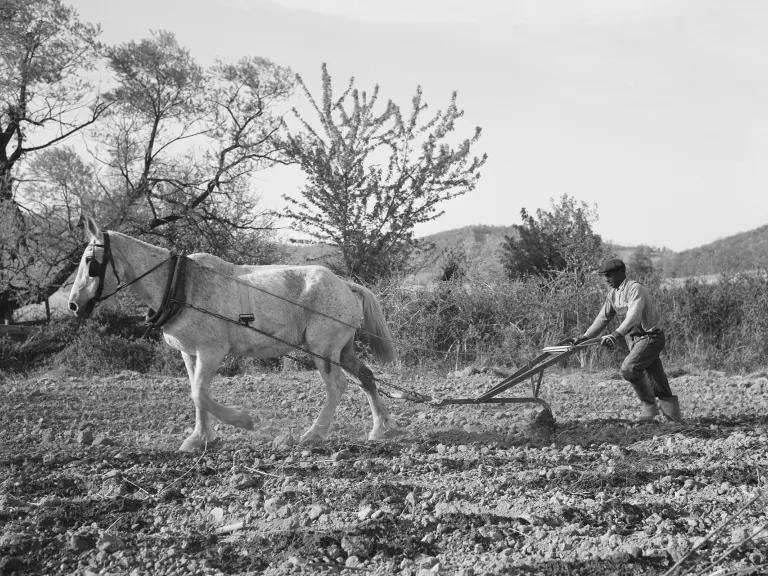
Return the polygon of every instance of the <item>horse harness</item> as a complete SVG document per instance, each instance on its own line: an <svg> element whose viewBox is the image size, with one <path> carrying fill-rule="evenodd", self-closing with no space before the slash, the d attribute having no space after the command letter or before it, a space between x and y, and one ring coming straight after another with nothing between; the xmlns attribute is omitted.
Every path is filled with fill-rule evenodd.
<svg viewBox="0 0 768 576"><path fill-rule="evenodd" d="M183 255L172 253L169 258L159 263L129 282L123 282L117 272L112 255L109 234L103 230L103 244L91 244L95 248L103 248L104 255L101 264L92 256L88 264L88 277L96 277L99 281L95 295L89 304L92 309L97 303L107 299L125 288L147 276L168 262L170 269L162 302L159 310L155 311L150 308L145 323L151 327L161 327L177 314L183 306L185 283L185 270L187 258ZM111 292L104 297L103 293L106 270L109 263L118 282L118 286Z"/></svg>
<svg viewBox="0 0 768 576"><path fill-rule="evenodd" d="M245 287L260 290L265 293L341 323L357 330L358 328L329 315L265 290L232 276L227 277L239 284L241 311L238 321L187 302L185 298L185 283L187 256L173 253L167 258L129 282L122 282L118 274L112 257L108 232L102 230L103 244L91 244L104 249L104 256L101 264L92 257L88 265L88 275L100 279L96 294L89 305L92 307L152 273L164 264L169 263L170 267L163 298L159 310L149 310L145 323L150 328L161 328L177 315L181 309L186 307L219 319L248 329L331 364L344 368L341 363L250 325L255 320L255 316L247 310L246 304L249 300L244 291ZM427 402L428 397L386 382L386 385L396 390L396 394L386 393L391 397L411 400L417 402ZM111 266L119 285L106 296L102 296L107 263ZM216 270L210 269L214 272L226 276Z"/></svg>

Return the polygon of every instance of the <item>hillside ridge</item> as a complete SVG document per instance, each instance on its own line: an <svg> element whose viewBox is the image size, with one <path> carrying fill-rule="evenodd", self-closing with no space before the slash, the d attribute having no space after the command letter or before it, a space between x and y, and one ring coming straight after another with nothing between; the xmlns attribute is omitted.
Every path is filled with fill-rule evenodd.
<svg viewBox="0 0 768 576"><path fill-rule="evenodd" d="M637 251L642 250L650 257L655 269L665 278L677 278L727 273L745 272L756 269L768 268L768 224L754 229L739 233L693 248L678 252L669 249L644 245L630 246L607 243L612 253L628 262ZM466 256L469 271L473 276L483 279L501 278L504 274L501 258L502 245L506 237L516 232L513 225L507 226L474 224L435 233L417 238L423 248L415 252L412 259L413 271L408 278L416 283L430 282L439 276L442 262L449 251L456 251ZM333 251L330 247L303 243L286 245L286 257L290 263L319 262Z"/></svg>

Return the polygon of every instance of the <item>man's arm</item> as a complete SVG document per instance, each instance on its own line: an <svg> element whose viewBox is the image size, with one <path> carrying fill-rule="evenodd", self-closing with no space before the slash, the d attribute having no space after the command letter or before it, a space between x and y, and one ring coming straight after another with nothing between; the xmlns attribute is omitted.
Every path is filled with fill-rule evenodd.
<svg viewBox="0 0 768 576"><path fill-rule="evenodd" d="M614 309L609 295L606 299L603 306L590 327L585 332L582 338L585 339L589 339L594 337L601 333L610 320L615 314L615 309Z"/></svg>

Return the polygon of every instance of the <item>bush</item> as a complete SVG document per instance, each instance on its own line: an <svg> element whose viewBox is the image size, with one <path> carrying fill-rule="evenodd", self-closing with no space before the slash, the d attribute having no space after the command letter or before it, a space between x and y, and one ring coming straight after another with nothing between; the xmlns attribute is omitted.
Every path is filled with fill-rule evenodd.
<svg viewBox="0 0 768 576"><path fill-rule="evenodd" d="M380 288L380 296L403 362L409 364L443 361L450 358L454 366L475 362L506 365L517 364L543 347L582 332L591 321L604 297L595 283L587 285L576 282L573 275L562 274L552 279L534 278L496 283L459 281L439 282L429 287L407 287L392 285Z"/></svg>
<svg viewBox="0 0 768 576"><path fill-rule="evenodd" d="M0 339L0 366L3 371L12 372L23 372L43 367L52 356L60 352L72 338L77 329L77 322L73 319L66 319L51 324L36 330L25 341L18 341L7 337Z"/></svg>
<svg viewBox="0 0 768 576"><path fill-rule="evenodd" d="M474 281L439 282L429 287L382 286L379 291L402 361L406 364L448 364L452 368L471 363L503 365L518 364L565 337L581 334L589 326L603 304L607 289L601 277L594 275L580 280L571 274L561 273L549 280L537 278L491 284ZM768 341L762 335L768 333L768 274L723 276L716 284L689 282L681 286L666 286L655 282L647 285L664 318L667 346L664 356L675 363L713 369L750 370L764 366L768 350ZM616 365L615 355L595 348L570 361L599 367ZM615 320L607 331L616 326Z"/></svg>
<svg viewBox="0 0 768 576"><path fill-rule="evenodd" d="M768 329L768 277L764 274L723 275L714 285L688 281L682 286L660 289L657 295L669 318L668 329L670 335L669 354L681 361L709 368L735 370L749 370L764 366L768 345L764 335Z"/></svg>
<svg viewBox="0 0 768 576"><path fill-rule="evenodd" d="M550 279L537 278L491 283L463 278L441 282L428 287L392 283L380 285L377 290L404 365L454 369L470 364L520 365L538 353L542 347L584 332L603 303L607 289L599 275L581 279L563 272ZM768 332L768 274L724 276L714 285L690 282L680 286L652 285L648 286L664 317L668 343L664 356L675 363L700 367L740 371L764 367L768 351L768 341L762 336ZM22 343L5 338L0 343L0 365L5 372L23 371L53 365L87 375L122 370L182 375L186 374L180 354L163 343L160 331L147 331L140 319L105 310L83 323L70 318L52 323ZM218 372L231 376L250 370L275 370L281 365L277 360L264 361L227 357ZM616 366L617 357L595 347L568 362L594 366ZM311 358L296 352L286 363L312 369Z"/></svg>

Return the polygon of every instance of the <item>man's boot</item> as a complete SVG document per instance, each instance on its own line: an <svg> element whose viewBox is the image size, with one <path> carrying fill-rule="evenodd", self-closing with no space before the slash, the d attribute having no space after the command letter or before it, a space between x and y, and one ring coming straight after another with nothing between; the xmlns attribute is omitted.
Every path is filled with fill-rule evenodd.
<svg viewBox="0 0 768 576"><path fill-rule="evenodd" d="M631 382L633 388L636 394L641 401L641 411L638 417L638 421L647 422L653 421L655 417L659 414L659 408L657 407L650 381L647 375L644 374L637 382Z"/></svg>
<svg viewBox="0 0 768 576"><path fill-rule="evenodd" d="M643 422L649 422L654 421L655 417L659 414L659 409L655 402L650 404L645 402L641 402L641 411L638 416L637 420Z"/></svg>
<svg viewBox="0 0 768 576"><path fill-rule="evenodd" d="M658 399L659 408L664 416L669 419L676 422L682 422L682 418L679 405L678 397L674 395L667 397Z"/></svg>

